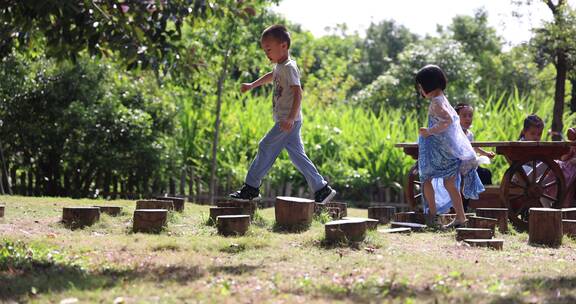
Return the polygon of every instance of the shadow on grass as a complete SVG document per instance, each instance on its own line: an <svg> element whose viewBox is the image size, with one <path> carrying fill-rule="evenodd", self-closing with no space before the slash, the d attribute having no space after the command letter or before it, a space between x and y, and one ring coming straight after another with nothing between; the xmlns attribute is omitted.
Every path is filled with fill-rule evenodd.
<svg viewBox="0 0 576 304"><path fill-rule="evenodd" d="M530 295L538 297L538 303L562 303L571 304L576 303L576 276L561 276L557 277L535 277L522 279L520 282L520 289L516 290L514 294L496 299L490 303L497 304L503 304L522 303L526 302L526 296L522 294L525 292L530 292Z"/></svg>
<svg viewBox="0 0 576 304"><path fill-rule="evenodd" d="M0 300L14 300L19 301L23 300L29 295L63 291L68 289L89 290L111 288L122 283L136 280L161 281L172 281L183 285L189 282L194 281L202 277L204 273L199 266L167 266L147 267L136 269L109 269L93 272L85 270L77 266L57 264L49 265L35 265L31 269L6 271L0 272Z"/></svg>
<svg viewBox="0 0 576 304"><path fill-rule="evenodd" d="M242 264L234 266L214 266L209 268L208 271L213 275L221 274L222 273L234 275L243 275L249 273L251 273L260 268L260 266L257 266Z"/></svg>
<svg viewBox="0 0 576 304"><path fill-rule="evenodd" d="M290 293L300 295L305 294L310 295L327 300L330 302L345 299L350 302L355 303L373 303L386 302L391 300L395 303L413 303L416 299L423 300L427 303L445 303L446 294L440 291L432 290L428 288L420 288L410 285L406 282L401 282L392 280L380 280L370 279L363 281L362 280L354 282L348 281L335 282L322 284L308 284L302 281L300 285L305 286L300 289L285 291Z"/></svg>

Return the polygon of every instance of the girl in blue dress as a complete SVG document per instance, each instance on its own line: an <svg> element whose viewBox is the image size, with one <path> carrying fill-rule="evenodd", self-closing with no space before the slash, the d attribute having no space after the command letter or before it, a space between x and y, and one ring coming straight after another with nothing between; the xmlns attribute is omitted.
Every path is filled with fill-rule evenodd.
<svg viewBox="0 0 576 304"><path fill-rule="evenodd" d="M447 79L444 72L436 65L427 65L418 71L415 78L418 91L422 96L430 100L430 105L428 111L428 128L419 128L419 152L418 165L420 180L423 184L424 198L428 205L427 222L428 226L437 226L438 222L434 191L432 184L432 178L442 178L444 186L448 192L456 212L456 218L443 228L457 228L465 225L466 221L465 213L463 208L461 192L461 181L463 182L462 193L465 198L478 199L478 194L485 190L476 171L478 164L475 152L460 125L459 116L450 104L444 93L447 83Z"/></svg>

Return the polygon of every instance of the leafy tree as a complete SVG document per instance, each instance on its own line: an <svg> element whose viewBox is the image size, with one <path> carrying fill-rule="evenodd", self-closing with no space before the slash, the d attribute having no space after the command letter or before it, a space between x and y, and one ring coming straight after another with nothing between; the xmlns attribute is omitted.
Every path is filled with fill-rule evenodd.
<svg viewBox="0 0 576 304"><path fill-rule="evenodd" d="M553 140L560 140L563 127L562 121L566 91L566 82L569 71L574 65L576 54L576 42L573 37L576 37L576 13L570 6L566 0L541 0L550 10L553 16L553 21L544 23L543 27L534 30L536 34L532 42L538 50L538 55L545 60L553 63L556 69L553 117L552 124ZM521 6L525 1L512 1ZM530 5L533 1L527 1L525 3Z"/></svg>
<svg viewBox="0 0 576 304"><path fill-rule="evenodd" d="M442 33L445 37L448 37L461 43L465 52L472 56L473 60L477 63L480 79L477 87L483 96L489 95L489 89L503 91L501 77L507 72L502 69L503 64L501 47L502 43L502 39L497 34L495 29L489 26L488 21L488 14L484 9L480 9L475 12L474 16L466 16L462 15L454 17L446 32Z"/></svg>
<svg viewBox="0 0 576 304"><path fill-rule="evenodd" d="M386 20L379 23L371 23L366 32L366 37L361 45L362 55L361 61L355 74L361 84L366 85L370 83L385 72L390 67L392 63L396 61L398 56L404 49L409 44L417 41L418 37L402 25L397 24L394 20Z"/></svg>
<svg viewBox="0 0 576 304"><path fill-rule="evenodd" d="M2 143L13 172L29 172L35 179L34 194L86 196L99 188L107 192L115 179L125 185L125 192L137 189L143 193L148 193L153 179L160 180L165 174L165 160L162 155L168 154L169 137L174 127L172 123L174 107L155 98L153 77L133 77L127 74L115 74L114 66L106 62L79 57L79 64L59 63L43 58L29 59L19 54L4 60L0 68L5 79L24 79L24 84L14 89L0 83L0 90L3 94L0 110L0 119L5 122L0 131L0 137L12 139Z"/></svg>
<svg viewBox="0 0 576 304"><path fill-rule="evenodd" d="M181 28L184 21L201 15L210 7L206 1L184 0L157 1L153 0L140 1L134 0L119 1L107 0L98 1L86 0L8 0L0 2L0 18L3 22L0 26L0 56L6 56L15 47L23 51L30 48L43 48L45 43L47 56L62 59L76 59L85 49L90 55L120 56L129 68L140 67L152 67L158 69L165 64L176 60L178 51L174 43L181 38Z"/></svg>
<svg viewBox="0 0 576 304"><path fill-rule="evenodd" d="M393 64L390 69L371 84L354 96L351 101L362 105L377 112L381 109L390 106L422 109L422 104L418 99L415 88L414 77L417 70L427 64L437 64L446 72L449 82L447 94L452 102L474 102L477 97L474 93L478 77L477 66L472 57L465 52L461 43L453 40L431 38L407 46L403 52L399 54L397 63Z"/></svg>

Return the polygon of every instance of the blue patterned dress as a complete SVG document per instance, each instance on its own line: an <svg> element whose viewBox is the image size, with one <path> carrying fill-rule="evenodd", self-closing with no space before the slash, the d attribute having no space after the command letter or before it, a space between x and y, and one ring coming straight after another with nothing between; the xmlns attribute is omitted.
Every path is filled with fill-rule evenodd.
<svg viewBox="0 0 576 304"><path fill-rule="evenodd" d="M429 122L428 127L432 135L425 138L421 136L419 138L419 149L418 166L421 183L431 179L442 179L457 176L456 183L459 189L461 181L463 179L463 186L462 191L464 198L471 199L478 199L479 193L485 191L476 171L478 164L475 152L460 125L459 117L444 95L432 98L428 113ZM449 209L451 205L444 202L439 206L437 205L438 213L444 213ZM428 210L426 202L424 203L424 210ZM440 183L436 182L434 186L440 186Z"/></svg>

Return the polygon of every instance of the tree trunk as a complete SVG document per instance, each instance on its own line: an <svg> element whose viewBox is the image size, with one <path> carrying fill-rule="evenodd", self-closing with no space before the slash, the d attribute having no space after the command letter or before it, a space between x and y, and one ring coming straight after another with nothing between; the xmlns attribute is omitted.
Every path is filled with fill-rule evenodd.
<svg viewBox="0 0 576 304"><path fill-rule="evenodd" d="M171 175L169 178L169 193L172 197L173 196L176 194L176 184L175 180Z"/></svg>
<svg viewBox="0 0 576 304"><path fill-rule="evenodd" d="M553 114L552 129L553 133L552 140L557 141L562 139L561 133L562 135L563 124L562 120L563 116L564 99L565 93L565 86L567 74L567 65L566 54L564 49L556 49L556 71L557 69L555 88L554 107Z"/></svg>
<svg viewBox="0 0 576 304"><path fill-rule="evenodd" d="M226 49L224 56L224 60L220 76L218 80L217 95L217 100L216 117L214 125L214 136L212 150L212 165L210 179L210 204L214 204L215 188L215 181L217 166L217 155L219 135L220 128L222 96L224 82L227 74L227 67L230 53L229 55L230 50Z"/></svg>
<svg viewBox="0 0 576 304"><path fill-rule="evenodd" d="M10 172L11 182L9 185L9 193L12 194L17 191L18 187L17 182L17 168L15 164L13 164L10 169Z"/></svg>
<svg viewBox="0 0 576 304"><path fill-rule="evenodd" d="M6 179L7 191L11 196L12 194L8 173L6 166L6 162L5 162L3 150L1 142L0 143L0 160L2 167L2 174L5 178ZM4 187L0 180L0 191L3 193L1 194L5 194Z"/></svg>
<svg viewBox="0 0 576 304"><path fill-rule="evenodd" d="M20 181L19 190L19 194L24 196L27 195L26 178L26 172L22 171L20 174Z"/></svg>
<svg viewBox="0 0 576 304"><path fill-rule="evenodd" d="M197 202L196 201L193 196L194 194L194 169L195 168L191 167L189 169L189 183L188 187L189 197L189 201Z"/></svg>
<svg viewBox="0 0 576 304"><path fill-rule="evenodd" d="M27 195L33 196L34 195L33 177L33 170L30 166L28 173L28 180Z"/></svg>
<svg viewBox="0 0 576 304"><path fill-rule="evenodd" d="M118 191L118 177L115 173L112 178L112 190L113 194L111 198L114 199L118 198L117 197Z"/></svg>
<svg viewBox="0 0 576 304"><path fill-rule="evenodd" d="M71 171L69 170L65 170L64 174L63 189L64 196L69 196L71 192L71 176L73 175Z"/></svg>
<svg viewBox="0 0 576 304"><path fill-rule="evenodd" d="M180 191L180 195L185 196L186 192L186 169L181 169L180 181L180 185L179 189Z"/></svg>
<svg viewBox="0 0 576 304"><path fill-rule="evenodd" d="M570 78L571 88L571 96L570 105L571 111L572 113L576 112L576 76Z"/></svg>
<svg viewBox="0 0 576 304"><path fill-rule="evenodd" d="M37 196L41 196L42 192L42 180L43 180L40 169L39 167L36 168L35 177L35 184L34 195Z"/></svg>
<svg viewBox="0 0 576 304"><path fill-rule="evenodd" d="M111 178L111 174L109 170L106 170L104 174L104 179L102 187L103 191L103 192L106 196L110 196L110 190Z"/></svg>

